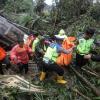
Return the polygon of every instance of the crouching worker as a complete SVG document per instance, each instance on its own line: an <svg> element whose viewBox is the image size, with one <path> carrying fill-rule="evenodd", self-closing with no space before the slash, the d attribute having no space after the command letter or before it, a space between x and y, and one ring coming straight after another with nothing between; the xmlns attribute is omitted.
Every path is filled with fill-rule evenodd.
<svg viewBox="0 0 100 100"><path fill-rule="evenodd" d="M88 28L84 34L84 37L80 39L79 39L77 47L76 60L76 67L80 68L88 63L88 60L84 58L84 56L89 54L92 48L93 42L94 44L94 39L92 38L95 32L95 30L90 28Z"/></svg>
<svg viewBox="0 0 100 100"><path fill-rule="evenodd" d="M56 64L57 57L58 57L60 53L64 53L67 54L71 52L72 52L72 50L73 48L66 50L61 47L62 41L63 43L64 36L55 35L56 41L56 42L50 44L50 46L48 47L46 52L43 58L42 72L41 73L40 77L40 81L43 81L45 78L47 70L48 71L53 71L57 73L57 83L64 84L66 84L66 82L63 78L64 71L63 68L59 67L60 66Z"/></svg>
<svg viewBox="0 0 100 100"><path fill-rule="evenodd" d="M5 50L0 46L0 74L4 75L2 74L4 74L2 64L6 64L6 69L9 70L7 69L11 66L10 61Z"/></svg>
<svg viewBox="0 0 100 100"><path fill-rule="evenodd" d="M26 45L25 45L23 40L18 40L18 44L13 47L10 54L11 60L13 63L18 65L20 74L22 74L24 69L25 73L26 75L28 71L28 65L29 57L29 53L32 57L32 51L30 47Z"/></svg>

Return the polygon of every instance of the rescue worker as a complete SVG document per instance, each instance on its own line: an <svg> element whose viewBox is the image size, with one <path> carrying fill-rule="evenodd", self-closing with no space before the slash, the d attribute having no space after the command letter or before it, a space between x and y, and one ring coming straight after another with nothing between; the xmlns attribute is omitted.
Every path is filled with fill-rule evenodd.
<svg viewBox="0 0 100 100"><path fill-rule="evenodd" d="M68 37L66 36L68 35L66 35L64 30L62 28L59 33L60 36L64 35L65 37L62 44L62 47L67 50L68 49L69 49L75 46L74 41L77 39L74 37L70 37L72 36ZM61 66L62 67L68 67L68 66L72 61L72 53L67 54L61 53L59 57L57 59L57 64Z"/></svg>
<svg viewBox="0 0 100 100"><path fill-rule="evenodd" d="M34 41L33 40L32 48L33 54L35 51L35 49L40 40L40 36L41 37L39 34L35 34L37 35Z"/></svg>
<svg viewBox="0 0 100 100"><path fill-rule="evenodd" d="M41 38L40 38L38 43L37 44L35 48L34 55L34 59L37 64L39 69L41 70L41 67L42 59L46 51L45 39L42 35Z"/></svg>
<svg viewBox="0 0 100 100"><path fill-rule="evenodd" d="M83 57L88 54L89 54L91 50L93 45L94 39L92 38L95 32L95 30L91 28L88 28L84 34L84 37L80 39L79 39L77 43L78 43L76 53L77 51L76 56L76 67L80 68L88 63L88 60Z"/></svg>
<svg viewBox="0 0 100 100"><path fill-rule="evenodd" d="M10 66L11 66L10 61L5 50L0 46L0 74L4 75L2 74L4 74L3 70L2 66L3 68L2 64L6 64L6 69L8 70Z"/></svg>
<svg viewBox="0 0 100 100"><path fill-rule="evenodd" d="M67 37L66 32L62 29L60 30L58 35L63 36L61 35L65 36L66 39Z"/></svg>
<svg viewBox="0 0 100 100"><path fill-rule="evenodd" d="M85 55L84 58L87 59L91 59L93 61L100 62L100 54L87 54L89 55ZM96 41L95 44L96 46L100 47L100 41Z"/></svg>
<svg viewBox="0 0 100 100"><path fill-rule="evenodd" d="M32 50L29 46L25 45L23 40L19 39L21 40L18 40L18 44L13 47L10 53L10 55L12 63L17 64L19 69L20 74L24 73L23 72L24 69L25 73L26 75L28 71L28 65L29 57L29 53L32 57Z"/></svg>
<svg viewBox="0 0 100 100"><path fill-rule="evenodd" d="M62 41L63 43L64 36L56 35L55 34L56 40L56 42L51 43L49 47L48 47L46 52L43 58L42 71L40 77L40 81L43 81L45 78L47 70L48 71L53 71L57 73L57 83L64 84L67 82L63 79L63 77L64 72L63 68L59 67L60 66L56 64L57 57L58 57L60 53L64 53L67 54L71 52L72 52L72 50L73 48L66 50L61 47Z"/></svg>
<svg viewBox="0 0 100 100"><path fill-rule="evenodd" d="M44 54L46 50L45 42L45 38L42 36L40 37L39 38L39 42L38 40L37 44L34 49L32 47L32 49L35 53L36 56L37 54L37 57L43 57Z"/></svg>
<svg viewBox="0 0 100 100"><path fill-rule="evenodd" d="M34 40L32 46L32 50L34 54L33 60L37 63L38 58L43 57L44 50L44 46L45 48L43 41L44 43L44 39L41 38L44 38L40 35L37 35L36 39Z"/></svg>

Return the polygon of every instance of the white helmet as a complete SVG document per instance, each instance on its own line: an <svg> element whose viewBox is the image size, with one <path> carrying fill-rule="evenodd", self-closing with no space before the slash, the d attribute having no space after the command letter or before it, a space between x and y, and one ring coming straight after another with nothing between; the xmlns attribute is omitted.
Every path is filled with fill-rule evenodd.
<svg viewBox="0 0 100 100"><path fill-rule="evenodd" d="M65 39L65 35L55 35L56 39L63 40Z"/></svg>

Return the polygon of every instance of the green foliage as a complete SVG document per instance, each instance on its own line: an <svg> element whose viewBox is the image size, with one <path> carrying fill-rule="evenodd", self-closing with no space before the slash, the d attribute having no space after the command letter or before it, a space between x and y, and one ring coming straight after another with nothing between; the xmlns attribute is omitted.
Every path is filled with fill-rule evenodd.
<svg viewBox="0 0 100 100"><path fill-rule="evenodd" d="M52 10L50 14L50 16L44 15L42 13L44 6L44 0L36 0L36 6L33 2L33 0L8 0L5 6L5 10L7 14L8 12L10 17L11 15L11 19L15 19L13 20L21 25L22 25L32 29L38 32L45 32L46 35L49 31L50 34L53 34L53 32L57 32L56 33L61 29L59 28L64 28L67 34L77 36L77 34L75 33L82 32L83 32L86 27L94 27L98 30L100 30L100 25L96 22L100 20L100 4L92 5L92 0L54 0L55 2L55 3L52 8ZM73 73L73 72L68 73L70 74L66 74L65 79L67 79L71 80L71 84L67 84L67 86L63 86L59 85L54 82L50 81L50 80L43 83L39 83L39 85L43 87L48 91L46 95L40 94L34 93L36 94L30 94L29 97L33 98L29 100L75 100L79 99L80 100L84 100L82 97L72 91L73 88L77 89L85 95L91 98L96 96L92 93L92 92L90 88L80 81ZM15 97L20 98L22 98L17 100L25 100L27 93L23 93L13 88L9 89L6 88L5 90L0 89L0 95L7 94L5 93L10 93L10 95L8 95L10 98L10 100L14 100L15 98ZM80 73L84 76L82 77L86 77L89 81L97 86L99 86L100 84L100 80L99 80L84 73ZM91 69L94 69L95 67L99 67L99 64L95 63L92 63ZM99 100L100 98L100 97L96 97L98 98L94 98L94 100ZM13 12L16 15L12 15ZM88 8L92 7L91 8L91 9Z"/></svg>
<svg viewBox="0 0 100 100"><path fill-rule="evenodd" d="M100 97L96 97L94 98L92 99L94 100L100 100Z"/></svg>
<svg viewBox="0 0 100 100"><path fill-rule="evenodd" d="M19 24L24 26L28 24L27 23L31 21L32 19L32 17L26 14L22 14L18 17L17 18Z"/></svg>
<svg viewBox="0 0 100 100"><path fill-rule="evenodd" d="M44 1L46 0L36 0L36 4L35 9L34 9L37 14L40 15L43 13L43 10L45 6L45 5Z"/></svg>
<svg viewBox="0 0 100 100"><path fill-rule="evenodd" d="M5 4L7 1L8 0L0 0L0 9L3 9Z"/></svg>
<svg viewBox="0 0 100 100"><path fill-rule="evenodd" d="M73 18L74 17L79 17L81 15L86 13L88 9L92 2L91 1L83 0L60 0L58 4L58 1L56 5L58 16L58 18L61 20L66 20L67 21Z"/></svg>
<svg viewBox="0 0 100 100"><path fill-rule="evenodd" d="M100 3L97 3L93 6L92 7L90 13L90 14L95 20L100 22Z"/></svg>
<svg viewBox="0 0 100 100"><path fill-rule="evenodd" d="M78 20L75 21L75 22L68 26L67 30L67 34L74 34L76 37L77 34L76 33L80 32L84 32L84 30L88 27L96 27L96 23L94 19L91 17L87 15L83 15L79 17Z"/></svg>
<svg viewBox="0 0 100 100"><path fill-rule="evenodd" d="M28 0L8 0L6 3L5 7L5 11L9 13L13 12L14 13L19 13L20 11L20 13L24 12L28 12L32 13L33 12L29 12L33 10L33 1L31 0L26 1Z"/></svg>

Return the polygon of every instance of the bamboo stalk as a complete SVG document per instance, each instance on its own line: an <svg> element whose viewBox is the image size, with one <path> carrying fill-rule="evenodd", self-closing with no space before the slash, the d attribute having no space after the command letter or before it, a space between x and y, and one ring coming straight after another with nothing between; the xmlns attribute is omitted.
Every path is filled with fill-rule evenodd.
<svg viewBox="0 0 100 100"><path fill-rule="evenodd" d="M90 68L88 68L90 67L86 68L94 73L99 75L100 77L100 73L98 73Z"/></svg>
<svg viewBox="0 0 100 100"><path fill-rule="evenodd" d="M84 98L86 100L92 100L90 98L86 96L76 89L73 89L71 90L75 92Z"/></svg>
<svg viewBox="0 0 100 100"><path fill-rule="evenodd" d="M84 68L81 68L82 70L88 74L90 74L98 78L100 78L100 76L96 73L90 71Z"/></svg>

